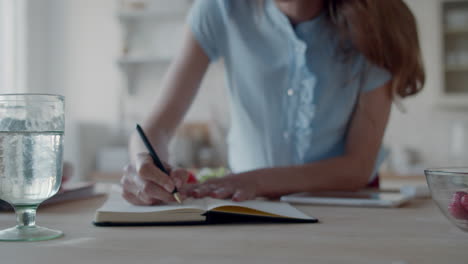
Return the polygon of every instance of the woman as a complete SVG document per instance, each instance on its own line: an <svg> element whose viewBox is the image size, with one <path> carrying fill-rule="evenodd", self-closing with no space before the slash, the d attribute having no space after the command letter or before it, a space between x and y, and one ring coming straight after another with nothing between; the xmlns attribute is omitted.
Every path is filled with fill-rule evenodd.
<svg viewBox="0 0 468 264"><path fill-rule="evenodd" d="M184 170L175 170L167 176L156 168L139 138L134 135L130 141L131 163L122 179L125 199L135 204L154 204L173 201L171 193L176 185L184 195L199 197L231 198L236 201L252 199L258 196L276 196L301 191L357 190L366 186L375 179L383 136L389 117L392 101L416 93L422 88L425 78L422 66L415 19L403 0L271 0L263 1L241 0L200 0L194 3L188 21L189 29L182 49L165 77L163 93L143 127L163 159L167 160L168 143L192 102L210 62L223 58L227 73L230 98L231 126L229 136L229 163L234 174L196 186L185 185L187 174Z"/></svg>

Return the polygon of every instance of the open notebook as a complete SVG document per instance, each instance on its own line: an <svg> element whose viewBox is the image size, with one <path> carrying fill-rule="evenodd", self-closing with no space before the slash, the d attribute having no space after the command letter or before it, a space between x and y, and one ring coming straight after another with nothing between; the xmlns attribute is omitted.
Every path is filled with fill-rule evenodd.
<svg viewBox="0 0 468 264"><path fill-rule="evenodd" d="M157 206L138 206L132 205L121 198L120 193L113 189L110 194L108 199L102 207L98 209L95 215L94 224L98 226L131 225L154 225L177 224L211 224L241 222L274 222L297 223L316 223L318 220L301 212L287 203L281 202L272 202L259 200L240 202L235 202L210 198L196 199L189 199L184 201L183 204L172 204Z"/></svg>

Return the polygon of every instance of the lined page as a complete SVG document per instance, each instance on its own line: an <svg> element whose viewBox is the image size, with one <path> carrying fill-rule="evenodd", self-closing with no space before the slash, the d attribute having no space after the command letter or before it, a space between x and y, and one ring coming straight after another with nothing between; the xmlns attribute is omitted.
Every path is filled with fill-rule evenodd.
<svg viewBox="0 0 468 264"><path fill-rule="evenodd" d="M218 210L223 211L222 207L231 207L228 211L234 213L237 211L231 210L233 206L234 207L243 208L247 208L267 213L276 216L289 218L300 219L309 219L311 220L316 219L307 215L303 213L294 207L287 203L281 202L275 202L260 200L255 200L240 202L235 202L228 200L221 200L209 198L207 202L207 210ZM243 210L239 210L239 212L243 212Z"/></svg>
<svg viewBox="0 0 468 264"><path fill-rule="evenodd" d="M163 212L180 211L194 211L185 209L197 209L204 212L206 207L206 202L202 199L198 200L194 199L189 199L183 202L183 204L179 204L175 202L170 204L165 205L149 206L139 206L131 204L124 199L121 195L121 188L118 186L113 186L109 194L109 198L98 211L103 212L115 212L138 213Z"/></svg>

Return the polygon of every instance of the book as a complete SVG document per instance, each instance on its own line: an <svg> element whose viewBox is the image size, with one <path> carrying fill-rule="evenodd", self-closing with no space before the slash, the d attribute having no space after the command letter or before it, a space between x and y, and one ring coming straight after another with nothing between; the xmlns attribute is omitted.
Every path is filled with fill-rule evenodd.
<svg viewBox="0 0 468 264"><path fill-rule="evenodd" d="M95 189L95 183L91 182L71 182L63 185L60 191L50 198L41 203L40 206L46 206L64 202L77 200L89 198L101 195L104 193L97 192ZM8 203L0 199L0 211L12 211L13 207Z"/></svg>
<svg viewBox="0 0 468 264"><path fill-rule="evenodd" d="M255 200L239 202L209 198L195 199L186 199L182 204L172 203L164 205L152 206L138 206L130 204L121 197L120 193L114 187L109 196L108 200L96 211L93 223L97 226L121 226L144 225L203 224L213 224L245 222L282 223L314 223L319 221L315 218L307 215L287 203L261 200Z"/></svg>

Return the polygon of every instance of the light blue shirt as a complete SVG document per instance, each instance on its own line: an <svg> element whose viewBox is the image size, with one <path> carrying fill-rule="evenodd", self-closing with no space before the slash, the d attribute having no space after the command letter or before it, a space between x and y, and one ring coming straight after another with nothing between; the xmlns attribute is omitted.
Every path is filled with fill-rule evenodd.
<svg viewBox="0 0 468 264"><path fill-rule="evenodd" d="M260 168L303 164L339 156L344 153L349 124L360 94L382 86L392 78L387 71L372 65L359 53L346 57L340 52L338 36L330 27L326 14L322 14L312 20L292 26L287 18L277 7L273 0L265 0L263 7L253 0L197 0L189 15L188 22L195 38L212 61L223 58L226 69L230 99L231 125L228 138L230 167L235 173Z"/></svg>

